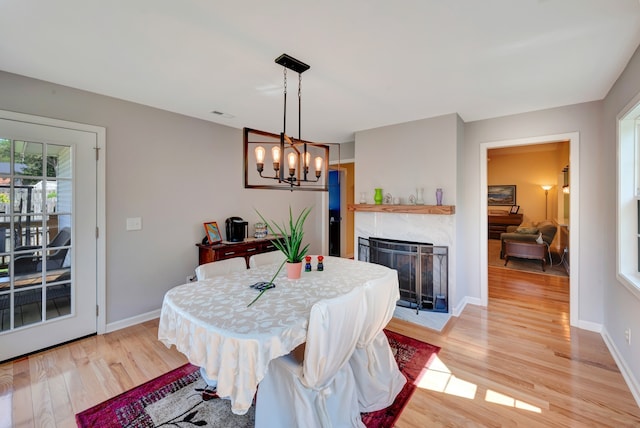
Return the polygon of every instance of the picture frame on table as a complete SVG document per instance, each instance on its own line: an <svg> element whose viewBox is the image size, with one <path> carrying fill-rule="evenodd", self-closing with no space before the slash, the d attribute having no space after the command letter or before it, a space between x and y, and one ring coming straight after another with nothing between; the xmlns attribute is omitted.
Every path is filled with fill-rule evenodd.
<svg viewBox="0 0 640 428"><path fill-rule="evenodd" d="M516 205L516 185L488 185L488 206L512 206Z"/></svg>
<svg viewBox="0 0 640 428"><path fill-rule="evenodd" d="M204 227L208 244L213 244L221 242L222 240L219 228L216 221L211 222L205 222Z"/></svg>
<svg viewBox="0 0 640 428"><path fill-rule="evenodd" d="M519 210L520 206L518 205L513 205L510 210L510 214L517 214Z"/></svg>

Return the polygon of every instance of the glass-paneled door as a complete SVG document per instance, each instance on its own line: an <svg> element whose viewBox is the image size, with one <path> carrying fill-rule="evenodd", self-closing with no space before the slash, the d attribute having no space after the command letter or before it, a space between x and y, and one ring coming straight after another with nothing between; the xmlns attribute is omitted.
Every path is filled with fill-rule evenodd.
<svg viewBox="0 0 640 428"><path fill-rule="evenodd" d="M96 315L96 137L94 133L30 123L0 119L0 361L97 332Z"/></svg>

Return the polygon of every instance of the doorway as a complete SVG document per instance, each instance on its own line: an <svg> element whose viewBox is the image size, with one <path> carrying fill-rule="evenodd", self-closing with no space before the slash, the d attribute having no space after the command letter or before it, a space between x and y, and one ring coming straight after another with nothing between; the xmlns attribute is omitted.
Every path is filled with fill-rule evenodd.
<svg viewBox="0 0 640 428"><path fill-rule="evenodd" d="M558 134L521 139L481 143L480 148L480 192L481 197L480 206L480 238L483 244L480 249L481 262L480 269L481 277L480 292L482 305L487 306L488 302L488 251L486 243L488 239L488 214L487 189L488 179L487 166L488 158L487 154L489 149L511 147L565 141L569 141L569 179L571 186L569 201L571 207L579 206L579 145L579 136L577 132L562 134ZM580 318L578 302L579 288L579 258L574 256L571 260L570 281L570 324L576 327ZM569 235L569 248L579 249L579 209L570 210L569 222L571 229L577 231Z"/></svg>
<svg viewBox="0 0 640 428"><path fill-rule="evenodd" d="M104 215L98 211L99 191L102 185L98 182L100 161L95 151L104 147L104 128L0 111L0 220L0 361L12 358L98 332L98 303L104 292L104 283L98 275L98 261L105 262L96 232L103 221Z"/></svg>
<svg viewBox="0 0 640 428"><path fill-rule="evenodd" d="M342 193L340 183L341 182L340 177L341 173L340 170L330 170L329 173L329 255L340 257L341 255L341 223L342 217L341 208L342 206L341 201Z"/></svg>
<svg viewBox="0 0 640 428"><path fill-rule="evenodd" d="M331 218L334 217L334 221L339 221L339 225L333 225L333 233L337 234L336 230L339 228L339 245L336 238L333 244L334 250L340 257L349 258L354 258L354 212L348 210L348 205L354 203L354 190L355 166L354 162L349 162L329 167L330 171L330 177L333 172L337 178L339 184L335 187L329 186L328 197L326 201L329 212L329 231L328 235L329 251L331 251L332 229ZM331 199L337 199L332 204ZM339 204L339 208L334 207Z"/></svg>

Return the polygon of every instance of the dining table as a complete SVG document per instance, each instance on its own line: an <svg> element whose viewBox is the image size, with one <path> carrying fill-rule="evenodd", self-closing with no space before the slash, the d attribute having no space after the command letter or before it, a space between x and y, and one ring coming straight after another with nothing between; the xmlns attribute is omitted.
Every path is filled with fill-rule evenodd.
<svg viewBox="0 0 640 428"><path fill-rule="evenodd" d="M265 375L271 360L287 354L305 342L310 312L313 305L322 300L345 294L357 287L365 287L369 282L380 280L392 287L398 287L397 271L381 265L350 259L324 255L323 270L317 270L317 256L312 256L312 271L303 271L299 279L288 279L284 268L274 277L281 264L269 264L177 286L166 292L163 300L157 338L168 347L175 345L177 350L185 355L190 363L200 367L206 377L217 382L217 395L230 400L233 413L243 415L251 407L258 385ZM251 305L260 292L250 285L260 282L268 282L273 279L275 287L267 290Z"/></svg>

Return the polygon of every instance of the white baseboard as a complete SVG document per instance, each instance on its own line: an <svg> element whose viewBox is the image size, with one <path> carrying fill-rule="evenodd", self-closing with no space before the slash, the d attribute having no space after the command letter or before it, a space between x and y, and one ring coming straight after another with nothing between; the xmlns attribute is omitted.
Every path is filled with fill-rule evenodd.
<svg viewBox="0 0 640 428"><path fill-rule="evenodd" d="M481 299L477 298L473 298L468 296L465 296L463 300L455 307L453 309L453 316L458 317L459 317L462 312L466 306L467 305L469 304L478 306L482 306L482 304Z"/></svg>
<svg viewBox="0 0 640 428"><path fill-rule="evenodd" d="M161 310L159 309L153 311L111 323L106 324L106 333L112 332L144 322L154 319L159 318Z"/></svg>
<svg viewBox="0 0 640 428"><path fill-rule="evenodd" d="M606 345L614 359L622 375L634 398L638 406L640 407L640 384L627 365L624 360L607 331L606 329L601 332L601 335Z"/></svg>
<svg viewBox="0 0 640 428"><path fill-rule="evenodd" d="M582 320L578 320L578 322L577 327L586 330L598 333L602 333L603 328L602 324L586 321Z"/></svg>

